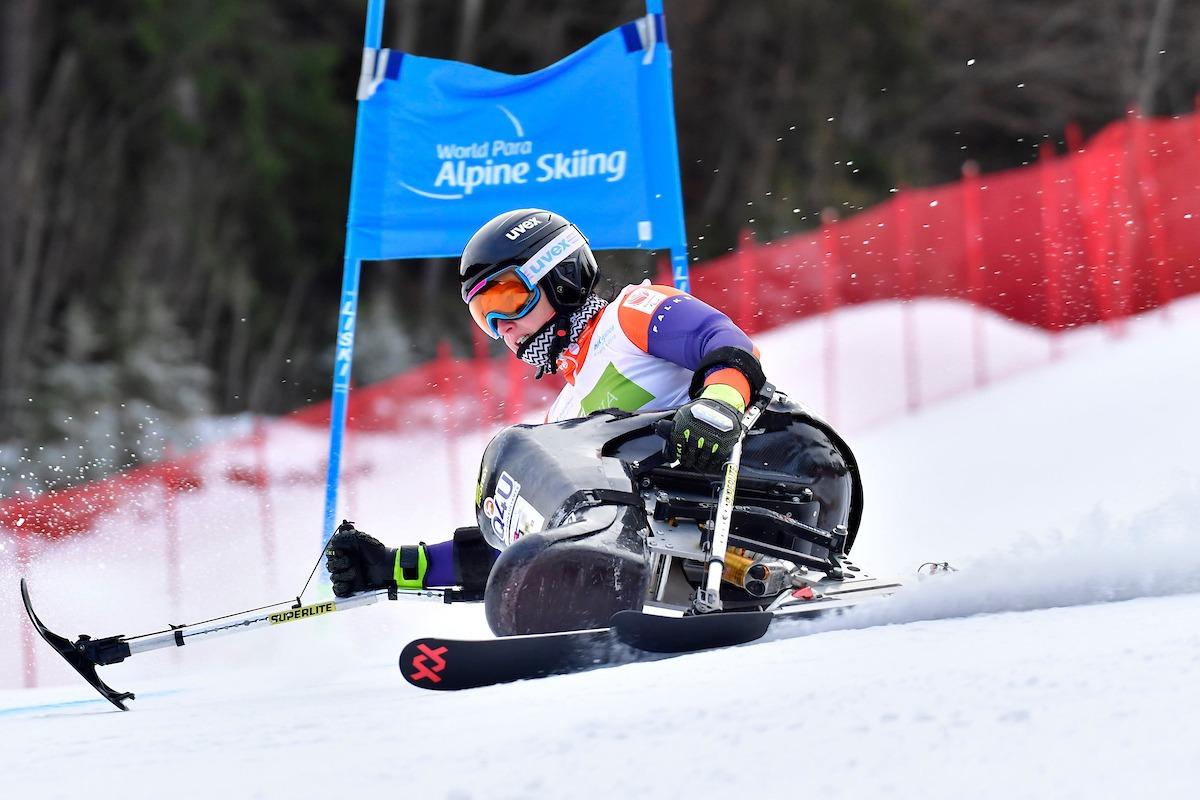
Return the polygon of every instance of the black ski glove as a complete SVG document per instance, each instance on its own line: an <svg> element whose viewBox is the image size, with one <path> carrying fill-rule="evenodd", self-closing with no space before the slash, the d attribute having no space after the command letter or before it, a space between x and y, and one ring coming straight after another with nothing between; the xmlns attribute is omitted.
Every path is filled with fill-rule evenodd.
<svg viewBox="0 0 1200 800"><path fill-rule="evenodd" d="M715 471L727 462L740 434L741 414L736 408L725 402L709 397L702 397L679 408L674 417L672 431L669 442L670 452L683 468L700 471Z"/></svg>
<svg viewBox="0 0 1200 800"><path fill-rule="evenodd" d="M325 547L326 568L330 575L334 594L338 597L348 597L354 594L370 590L388 588L394 581L401 586L411 586L412 582L396 578L401 571L399 562L401 550L419 550L419 566L424 567L423 548L388 548L373 537L354 528L353 523L344 521ZM419 588L424 569L419 568L416 580Z"/></svg>

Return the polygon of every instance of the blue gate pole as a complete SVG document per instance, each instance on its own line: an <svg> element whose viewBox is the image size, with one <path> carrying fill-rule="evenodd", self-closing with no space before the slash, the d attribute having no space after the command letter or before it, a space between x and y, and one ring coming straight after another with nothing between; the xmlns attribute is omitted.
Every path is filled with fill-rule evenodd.
<svg viewBox="0 0 1200 800"><path fill-rule="evenodd" d="M681 291L690 293L690 279L688 267L688 253L686 244L679 246L670 248L672 268L673 280L675 288Z"/></svg>
<svg viewBox="0 0 1200 800"><path fill-rule="evenodd" d="M335 524L340 476L341 456L350 390L354 339L362 258L358 258L353 231L348 229L346 241L332 383L329 456L328 455L324 513L321 538L323 546L332 533ZM364 37L364 49L378 50L381 44L383 16L385 0L369 0ZM350 191L350 204L354 205L356 197L355 187L358 176L357 165L361 142L362 126L356 124L355 148Z"/></svg>
<svg viewBox="0 0 1200 800"><path fill-rule="evenodd" d="M662 71L663 90L669 106L666 110L669 122L666 128L669 150L673 157L668 165L669 180L673 182L675 195L680 199L673 211L674 217L673 226L677 241L670 247L673 280L675 288L690 293L690 281L688 265L688 252L682 196L681 176L679 166L678 145L674 114L673 88L671 84L672 71L668 60L668 69ZM647 15L663 15L665 24L665 17L662 0L646 0ZM664 48L666 57L670 59L669 48ZM656 54L656 58L663 56Z"/></svg>
<svg viewBox="0 0 1200 800"><path fill-rule="evenodd" d="M322 545L332 533L335 524L340 476L341 457L348 406L352 367L353 349L361 267L361 259L357 258L348 243L345 259L335 351L331 401L330 440L326 482L325 503L322 533Z"/></svg>

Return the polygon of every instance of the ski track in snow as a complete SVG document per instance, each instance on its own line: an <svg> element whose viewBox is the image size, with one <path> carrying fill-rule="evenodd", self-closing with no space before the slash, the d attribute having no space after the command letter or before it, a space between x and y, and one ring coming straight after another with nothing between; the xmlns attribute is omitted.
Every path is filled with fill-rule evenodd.
<svg viewBox="0 0 1200 800"><path fill-rule="evenodd" d="M1161 508L1139 515L1135 521L1116 524L1097 511L1074 537L1019 537L1008 551L980 557L956 571L909 579L898 595L812 620L787 620L774 624L768 638L783 638L814 633L1006 612L1016 612L1200 592L1200 536L1196 535L1200 514L1200 489L1171 497Z"/></svg>

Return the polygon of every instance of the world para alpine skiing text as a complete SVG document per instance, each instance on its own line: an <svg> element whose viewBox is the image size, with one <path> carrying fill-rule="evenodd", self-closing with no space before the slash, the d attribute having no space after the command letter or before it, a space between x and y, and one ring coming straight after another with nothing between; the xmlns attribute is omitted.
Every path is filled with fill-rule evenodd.
<svg viewBox="0 0 1200 800"><path fill-rule="evenodd" d="M471 145L436 145L437 155L442 162L434 184L437 189L455 188L469 195L478 187L527 184L530 180L538 183L594 177L601 177L608 182L618 182L625 176L627 163L627 150L618 150L606 153L592 153L585 149L572 150L569 154L561 152L541 154L533 161L495 161L494 157L532 155L532 141L513 142L497 140L490 143L482 142ZM470 162L483 159L483 164Z"/></svg>

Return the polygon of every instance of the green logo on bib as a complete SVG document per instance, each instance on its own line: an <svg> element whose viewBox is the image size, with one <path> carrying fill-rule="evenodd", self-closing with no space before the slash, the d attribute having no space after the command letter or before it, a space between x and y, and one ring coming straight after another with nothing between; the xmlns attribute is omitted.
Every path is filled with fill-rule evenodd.
<svg viewBox="0 0 1200 800"><path fill-rule="evenodd" d="M614 408L634 412L653 399L653 395L623 375L610 363L605 369L595 387L581 400L581 413L586 416L599 409Z"/></svg>

